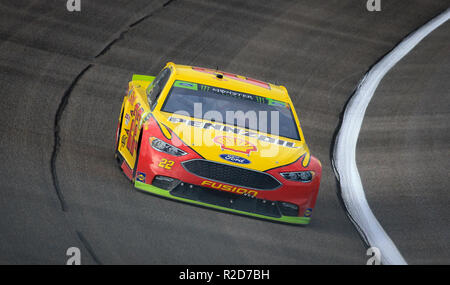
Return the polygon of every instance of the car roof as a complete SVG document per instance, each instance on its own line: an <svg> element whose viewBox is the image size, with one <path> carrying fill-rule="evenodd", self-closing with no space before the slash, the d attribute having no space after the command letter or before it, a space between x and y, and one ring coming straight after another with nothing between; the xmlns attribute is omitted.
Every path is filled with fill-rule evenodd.
<svg viewBox="0 0 450 285"><path fill-rule="evenodd" d="M291 103L291 101L284 86L280 86L258 80L251 78L217 70L199 67L184 65L180 65L169 62L166 67L171 67L174 71L176 79L197 83L208 85L255 95L266 97L272 99ZM218 78L217 74L223 75L222 79Z"/></svg>

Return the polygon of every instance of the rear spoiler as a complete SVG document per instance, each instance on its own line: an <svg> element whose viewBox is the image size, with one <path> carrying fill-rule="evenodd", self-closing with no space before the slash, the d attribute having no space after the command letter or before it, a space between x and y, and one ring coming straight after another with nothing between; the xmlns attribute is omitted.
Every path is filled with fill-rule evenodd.
<svg viewBox="0 0 450 285"><path fill-rule="evenodd" d="M155 76L141 75L137 74L133 74L132 79L132 81L146 81L150 83L155 79Z"/></svg>

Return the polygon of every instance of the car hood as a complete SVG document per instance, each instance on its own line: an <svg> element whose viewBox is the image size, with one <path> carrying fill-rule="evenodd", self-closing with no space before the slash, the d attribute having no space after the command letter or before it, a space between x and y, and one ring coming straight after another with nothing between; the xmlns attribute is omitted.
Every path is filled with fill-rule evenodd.
<svg viewBox="0 0 450 285"><path fill-rule="evenodd" d="M304 142L253 131L246 129L214 122L163 112L158 112L153 114L163 131L171 131L187 145L203 157L208 160L261 171L265 171L274 168L290 164L298 160L300 156L306 155L304 161L309 161L310 156L308 148Z"/></svg>

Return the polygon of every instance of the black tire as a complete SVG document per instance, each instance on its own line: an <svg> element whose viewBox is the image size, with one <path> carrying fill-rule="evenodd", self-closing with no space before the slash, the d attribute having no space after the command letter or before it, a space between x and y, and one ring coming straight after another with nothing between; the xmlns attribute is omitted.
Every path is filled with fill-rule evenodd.
<svg viewBox="0 0 450 285"><path fill-rule="evenodd" d="M142 138L143 128L141 128L139 137L138 142L136 153L136 157L135 164L133 168L133 173L132 175L133 179L133 183L134 181L136 176L136 172L138 164L140 151L141 142Z"/></svg>
<svg viewBox="0 0 450 285"><path fill-rule="evenodd" d="M117 130L116 129L117 136L115 144L115 157L117 157L118 148L120 140L120 132L122 125L124 114L124 109L122 109L121 112L121 114Z"/></svg>

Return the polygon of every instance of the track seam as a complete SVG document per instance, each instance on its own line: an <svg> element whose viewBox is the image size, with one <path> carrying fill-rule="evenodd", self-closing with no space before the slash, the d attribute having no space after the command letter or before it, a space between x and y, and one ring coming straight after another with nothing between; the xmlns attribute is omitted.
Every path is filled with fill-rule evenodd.
<svg viewBox="0 0 450 285"><path fill-rule="evenodd" d="M102 263L98 258L95 253L93 249L87 240L80 231L76 231L76 233L80 241L86 249L92 258L98 265L102 265Z"/></svg>
<svg viewBox="0 0 450 285"><path fill-rule="evenodd" d="M64 93L62 97L55 116L54 123L54 144L50 162L50 167L52 176L52 180L55 191L63 213L67 211L67 204L60 188L56 168L56 162L60 147L61 147L60 128L60 121L64 111L69 101L71 93L75 86L81 78L95 63L96 59L103 55L118 41L122 39L124 35L128 32L135 26L151 16L156 12L159 11L175 1L176 0L169 0L160 7L150 12L128 25L127 28L120 32L118 37L109 42L98 54L94 56L90 63L83 69L78 74L70 84Z"/></svg>
<svg viewBox="0 0 450 285"><path fill-rule="evenodd" d="M54 123L54 145L51 157L51 163L50 163L53 185L60 204L62 212L67 212L67 204L65 201L59 185L59 181L57 176L56 165L56 160L61 146L60 127L60 121L62 117L64 111L68 103L71 93L75 86L81 78L94 64L88 64L75 78L71 83L64 93L62 97L55 116Z"/></svg>
<svg viewBox="0 0 450 285"><path fill-rule="evenodd" d="M50 164L53 185L62 211L67 213L68 208L59 184L57 172L56 162L61 144L60 129L60 122L65 109L69 102L70 97L73 90L79 81L88 70L95 65L95 60L102 56L117 42L122 39L124 35L134 27L170 4L176 0L169 0L160 7L148 13L137 20L126 26L126 28L120 32L118 36L111 41L96 55L92 58L90 63L82 69L72 81L64 93L59 104L55 115L54 124L54 143L53 150L51 155ZM92 247L80 231L75 230L77 236L92 258L97 264L102 265L102 263L95 253Z"/></svg>
<svg viewBox="0 0 450 285"><path fill-rule="evenodd" d="M108 51L109 51L112 46L119 41L123 39L124 35L127 33L134 27L140 23L166 7L170 4L176 0L170 0L166 2L162 5L162 6L152 11L141 17L137 20L128 25L118 33L118 36L110 41L98 54L94 56L94 60L102 56Z"/></svg>
<svg viewBox="0 0 450 285"><path fill-rule="evenodd" d="M111 41L96 55L92 58L91 62L82 69L72 81L65 91L63 95L56 111L53 128L54 138L54 142L52 154L50 160L50 167L52 178L53 186L55 190L61 209L65 213L67 213L68 208L59 184L56 162L61 145L61 138L60 134L61 130L60 123L61 119L69 101L72 91L83 76L89 69L95 65L95 60L103 55L117 42L122 39L124 35L137 25L153 15L156 12L166 7L175 0L169 0L160 7L145 15L128 25L125 29L120 32L118 36ZM75 230L76 235L94 261L101 266L102 263L95 253L92 247L80 231Z"/></svg>

